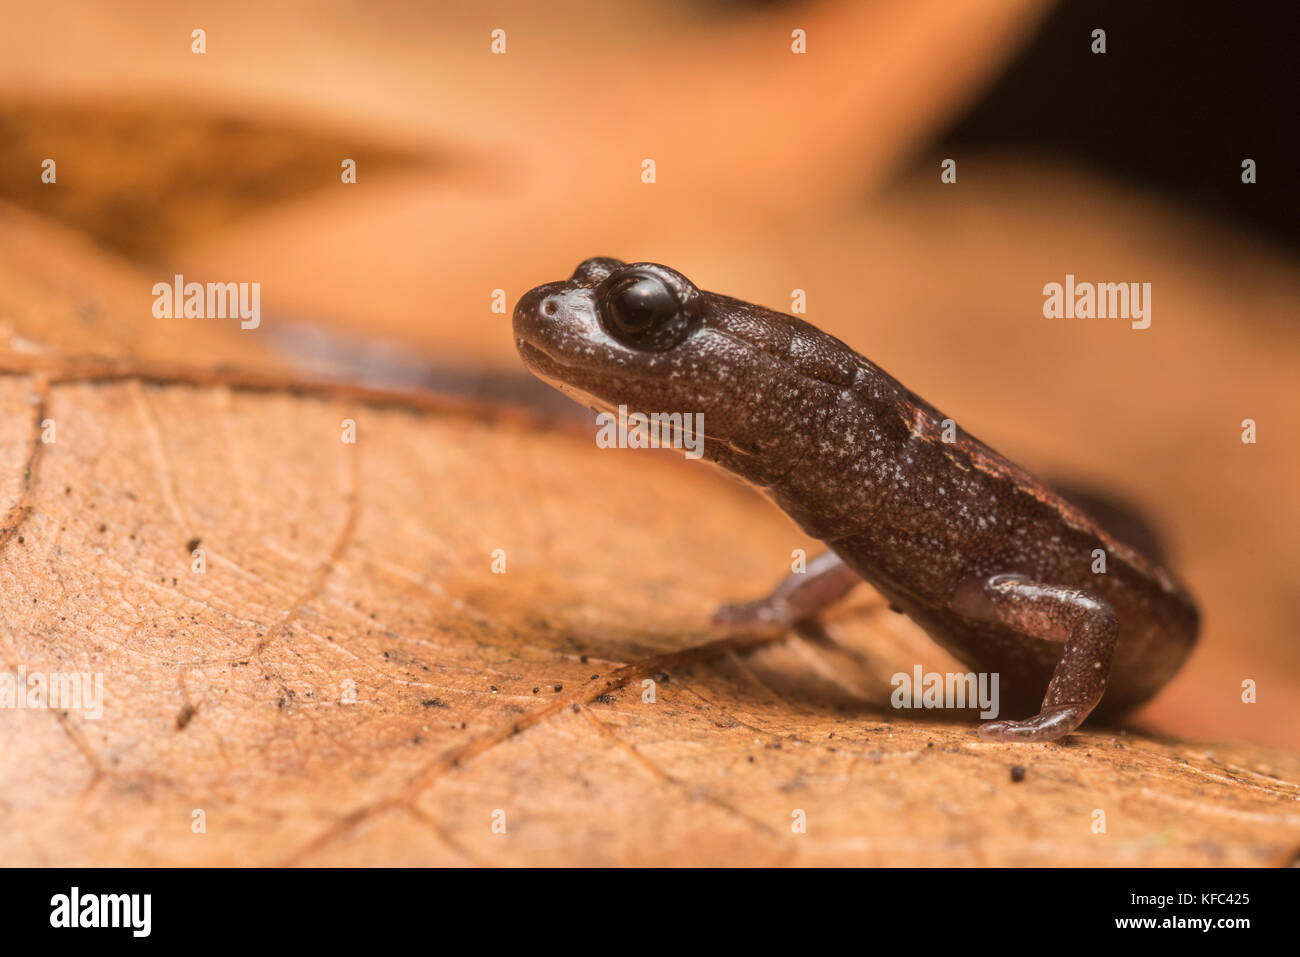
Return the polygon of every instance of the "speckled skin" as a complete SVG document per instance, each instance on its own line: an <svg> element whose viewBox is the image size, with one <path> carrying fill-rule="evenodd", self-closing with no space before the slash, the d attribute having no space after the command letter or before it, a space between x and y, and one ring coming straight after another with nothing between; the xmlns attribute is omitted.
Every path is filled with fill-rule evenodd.
<svg viewBox="0 0 1300 957"><path fill-rule="evenodd" d="M518 350L531 371L581 402L601 410L704 413L704 457L760 488L807 532L832 550L761 601L722 608L718 621L733 628L783 626L817 612L864 578L970 668L999 673L1002 714L1029 712L1047 688L1037 713L1024 720L997 720L980 726L982 738L1007 741L1049 741L1073 731L1091 711L1118 714L1150 698L1175 674L1194 644L1198 629L1196 605L1161 565L1113 536L1088 514L957 426L944 427L945 416L845 344L796 318L697 288L677 272L655 264L592 259L580 265L571 280L539 286L521 298L513 319ZM652 294L660 283L676 310L645 348L630 344L611 314L611 298L633 281ZM1092 572L1095 548L1106 551L1106 573Z"/></svg>

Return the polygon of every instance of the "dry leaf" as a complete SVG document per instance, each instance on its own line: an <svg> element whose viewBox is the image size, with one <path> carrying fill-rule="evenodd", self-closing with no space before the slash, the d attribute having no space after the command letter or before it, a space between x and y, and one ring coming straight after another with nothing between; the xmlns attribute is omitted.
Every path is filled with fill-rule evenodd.
<svg viewBox="0 0 1300 957"><path fill-rule="evenodd" d="M1063 748L981 745L968 724L899 718L824 666L821 649L804 637L750 656L712 645L700 625L717 599L749 593L772 577L769 559L800 543L787 525L757 499L681 462L599 452L586 437L520 420L422 408L381 407L345 398L130 380L51 382L40 410L60 425L57 443L34 446L31 487L8 490L30 513L4 537L4 662L10 671L103 674L103 718L39 710L5 713L5 763L30 772L7 777L2 799L5 860L17 863L710 863L1270 863L1300 842L1300 762L1250 748L1212 749L1089 730ZM851 655L855 642L888 667L892 650L876 604L860 602L830 624L836 655ZM30 416L40 380L9 375L2 386L8 424ZM11 429L4 442L4 474L23 475L32 447ZM358 443L340 442L341 419L356 420ZM790 834L794 811L807 812L808 834ZM1091 834L1094 809L1106 811L1107 835ZM206 834L190 833L194 812L204 812ZM1024 783L1010 781L1013 763L1029 768ZM193 572L192 550L205 554L206 571ZM508 831L492 833L498 810Z"/></svg>

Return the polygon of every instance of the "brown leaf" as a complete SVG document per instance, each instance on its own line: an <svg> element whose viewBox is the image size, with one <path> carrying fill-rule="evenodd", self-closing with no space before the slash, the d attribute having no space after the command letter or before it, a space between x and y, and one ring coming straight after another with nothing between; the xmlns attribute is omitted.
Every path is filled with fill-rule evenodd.
<svg viewBox="0 0 1300 957"><path fill-rule="evenodd" d="M343 133L176 104L114 99L89 102L82 99L0 102L0 199L43 211L50 217L85 232L105 245L133 258L156 261L188 237L232 226L269 208L339 184L341 159L351 158L372 177L437 166L397 147L360 143ZM59 188L53 189L34 174L46 158L56 158Z"/></svg>
<svg viewBox="0 0 1300 957"><path fill-rule="evenodd" d="M850 666L861 653L886 670L913 660L943 663L865 595L831 621L829 647L805 635L748 655L715 643L701 626L714 602L761 588L799 539L781 518L748 493L674 459L597 450L586 436L509 416L217 386L54 380L45 391L42 414L59 423L58 442L32 445L11 429L3 444L5 475L21 474L30 455L32 487L8 491L30 510L3 543L4 665L11 671L103 674L103 718L33 709L3 712L7 763L34 773L7 776L2 799L5 860L30 863L743 863L1269 863L1300 841L1300 762L1252 748L1214 749L1089 730L1062 748L982 745L968 724L899 718ZM30 414L39 379L11 374L0 389L11 424ZM356 419L358 443L340 442L341 419ZM1091 834L1093 810L1106 811L1107 834ZM795 810L807 812L808 834L790 833ZM205 555L205 572L191 570L194 538ZM194 811L205 812L206 834L190 833ZM504 550L505 574L492 573L495 549ZM505 812L506 835L492 833L495 812ZM642 699L645 679L656 681L654 704Z"/></svg>

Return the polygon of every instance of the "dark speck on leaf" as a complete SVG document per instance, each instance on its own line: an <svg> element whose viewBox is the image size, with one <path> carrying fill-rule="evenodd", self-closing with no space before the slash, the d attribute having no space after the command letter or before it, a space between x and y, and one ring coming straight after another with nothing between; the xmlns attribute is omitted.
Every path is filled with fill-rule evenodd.
<svg viewBox="0 0 1300 957"><path fill-rule="evenodd" d="M1026 768L1019 765L1013 765L1010 770L1010 776L1012 781L1018 783L1024 780L1026 773Z"/></svg>
<svg viewBox="0 0 1300 957"><path fill-rule="evenodd" d="M178 731L184 729L192 719L197 710L193 704L186 703L181 709L176 718L176 728Z"/></svg>
<svg viewBox="0 0 1300 957"><path fill-rule="evenodd" d="M588 662L589 656L585 654L580 657L580 662L584 664Z"/></svg>
<svg viewBox="0 0 1300 957"><path fill-rule="evenodd" d="M563 684L554 684L554 692L559 692L563 690Z"/></svg>
<svg viewBox="0 0 1300 957"><path fill-rule="evenodd" d="M198 548L201 542L201 537L195 536L186 543L186 551L191 553Z"/></svg>
<svg viewBox="0 0 1300 957"><path fill-rule="evenodd" d="M535 687L532 689L532 693L536 694L540 692L540 687Z"/></svg>
<svg viewBox="0 0 1300 957"><path fill-rule="evenodd" d="M429 698L427 699L422 699L421 704L426 708L435 707L442 708L447 707L446 703L437 698Z"/></svg>

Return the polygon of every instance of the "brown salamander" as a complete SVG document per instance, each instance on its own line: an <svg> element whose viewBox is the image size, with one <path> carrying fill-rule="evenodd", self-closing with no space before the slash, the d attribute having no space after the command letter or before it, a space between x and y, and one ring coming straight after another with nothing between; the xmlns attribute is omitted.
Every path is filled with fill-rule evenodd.
<svg viewBox="0 0 1300 957"><path fill-rule="evenodd" d="M1003 705L1014 711L1039 710L1023 720L994 720L979 726L985 740L1043 742L1067 735L1091 713L1119 714L1149 699L1174 676L1196 641L1199 617L1192 599L1153 555L1113 522L1103 528L1100 510L1086 510L988 447L844 343L797 318L697 288L682 274L662 265L595 258L583 262L569 280L538 286L520 299L512 320L517 348L531 372L597 410L628 409L703 412L703 457L758 487L829 551L759 601L722 606L715 623L732 630L777 629L813 617L864 579L966 665L998 675ZM1105 573L1093 571L1104 552Z"/></svg>

